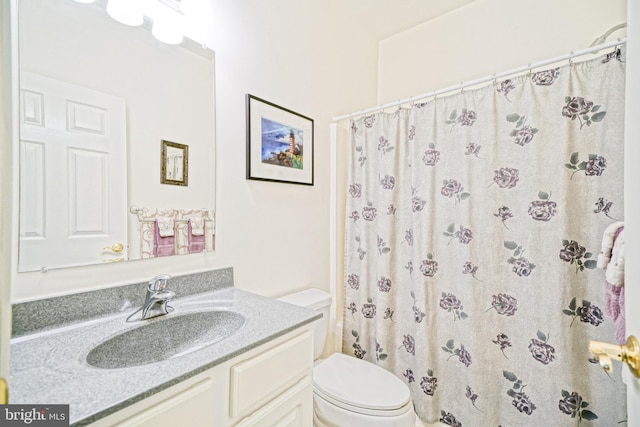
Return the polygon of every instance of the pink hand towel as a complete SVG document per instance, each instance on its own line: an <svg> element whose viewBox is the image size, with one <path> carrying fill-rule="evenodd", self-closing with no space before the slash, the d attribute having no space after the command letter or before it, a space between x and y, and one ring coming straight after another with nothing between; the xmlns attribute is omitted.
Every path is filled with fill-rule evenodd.
<svg viewBox="0 0 640 427"><path fill-rule="evenodd" d="M205 248L205 234L199 235L195 235L194 236L191 221L190 219L188 222L188 253L196 253L203 252Z"/></svg>
<svg viewBox="0 0 640 427"><path fill-rule="evenodd" d="M154 231L153 254L154 257L175 255L175 237L171 236L163 237L160 233L160 228L156 219L154 222Z"/></svg>
<svg viewBox="0 0 640 427"><path fill-rule="evenodd" d="M625 315L624 286L617 286L606 282L606 300L605 313L613 320L615 332L615 339L618 344L624 344L626 341L626 336Z"/></svg>

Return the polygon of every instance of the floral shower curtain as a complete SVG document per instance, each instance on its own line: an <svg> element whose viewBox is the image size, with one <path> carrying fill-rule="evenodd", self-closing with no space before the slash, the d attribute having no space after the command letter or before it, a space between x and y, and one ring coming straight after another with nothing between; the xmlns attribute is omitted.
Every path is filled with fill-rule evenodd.
<svg viewBox="0 0 640 427"><path fill-rule="evenodd" d="M521 76L396 111L366 116L353 122L347 202L343 352L375 363L396 374L409 385L418 417L427 422L440 421L451 426L621 426L626 418L625 386L621 379L619 363L612 375L606 374L588 352L589 339L613 341L613 324L605 314L604 271L595 268L604 229L623 215L623 156L624 62L620 49L603 57Z"/></svg>

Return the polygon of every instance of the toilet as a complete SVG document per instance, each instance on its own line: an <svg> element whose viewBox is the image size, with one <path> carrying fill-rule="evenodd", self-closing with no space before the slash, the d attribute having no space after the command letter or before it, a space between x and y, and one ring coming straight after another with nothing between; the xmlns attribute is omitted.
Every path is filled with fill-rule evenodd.
<svg viewBox="0 0 640 427"><path fill-rule="evenodd" d="M416 422L416 416L414 411L408 386L392 373L372 363L340 353L333 353L323 361L319 359L324 347L327 335L330 316L331 296L324 291L317 289L310 289L278 298L282 301L314 310L324 315L314 323L314 356L315 364L313 372L314 427L413 427Z"/></svg>

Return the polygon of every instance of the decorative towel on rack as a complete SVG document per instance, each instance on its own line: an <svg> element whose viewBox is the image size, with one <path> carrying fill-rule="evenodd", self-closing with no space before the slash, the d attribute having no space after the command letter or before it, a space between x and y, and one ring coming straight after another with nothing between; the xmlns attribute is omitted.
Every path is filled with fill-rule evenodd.
<svg viewBox="0 0 640 427"><path fill-rule="evenodd" d="M197 253L202 252L205 248L204 222L203 220L201 229L196 227L194 229L194 222L192 218L188 222L188 253ZM197 224L197 220L195 223Z"/></svg>
<svg viewBox="0 0 640 427"><path fill-rule="evenodd" d="M167 237L174 236L175 232L175 220L171 217L165 217L159 216L155 220L158 228L158 232L159 236L163 237Z"/></svg>
<svg viewBox="0 0 640 427"><path fill-rule="evenodd" d="M205 209L180 209L139 207L131 206L130 211L136 215L139 221L141 258L145 259L153 257L194 253L213 250L213 221L209 215L209 211Z"/></svg>
<svg viewBox="0 0 640 427"><path fill-rule="evenodd" d="M204 236L205 232L205 221L203 217L198 217L192 216L188 218L191 226L191 230L190 234L194 236Z"/></svg>
<svg viewBox="0 0 640 427"><path fill-rule="evenodd" d="M605 276L606 302L605 310L607 315L613 320L615 331L615 339L618 344L624 344L626 341L625 318L624 277L624 268L625 264L624 249L624 222L617 222L607 227L603 234L602 247L598 257L597 268L606 269Z"/></svg>
<svg viewBox="0 0 640 427"><path fill-rule="evenodd" d="M175 210L173 209L143 207L136 210L135 213L138 217L140 234L140 244L141 258L146 259L159 256L166 256L176 254L175 243L176 238L175 225Z"/></svg>
<svg viewBox="0 0 640 427"><path fill-rule="evenodd" d="M175 255L175 240L173 227L169 228L170 232L166 229L168 224L174 225L173 219L160 217L154 221L154 239L152 247L154 257Z"/></svg>
<svg viewBox="0 0 640 427"><path fill-rule="evenodd" d="M199 209L183 209L179 210L176 210L176 254L185 254L194 253L197 251L189 249L192 238L190 228L190 220L200 220L204 225L204 219L206 216L206 211ZM204 250L204 246L198 252L202 252Z"/></svg>

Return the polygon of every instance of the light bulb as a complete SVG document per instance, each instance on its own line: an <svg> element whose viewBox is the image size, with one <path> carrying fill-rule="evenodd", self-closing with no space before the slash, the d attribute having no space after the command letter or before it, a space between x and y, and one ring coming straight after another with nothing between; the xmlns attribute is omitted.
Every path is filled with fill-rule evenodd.
<svg viewBox="0 0 640 427"><path fill-rule="evenodd" d="M107 13L115 20L123 24L131 26L137 26L142 25L144 18L143 14L139 10L132 6L130 1L124 0L109 0L106 7Z"/></svg>
<svg viewBox="0 0 640 427"><path fill-rule="evenodd" d="M154 21L152 29L152 35L160 41L169 44L178 44L182 42L184 35L183 31L184 21L183 23L184 16L179 12L164 4L162 4L154 17Z"/></svg>
<svg viewBox="0 0 640 427"><path fill-rule="evenodd" d="M166 17L160 17L155 19L153 24L152 31L152 35L157 39L162 42L169 44L178 44L182 42L183 38L183 34L181 30L179 25L173 20L169 19L165 16Z"/></svg>

